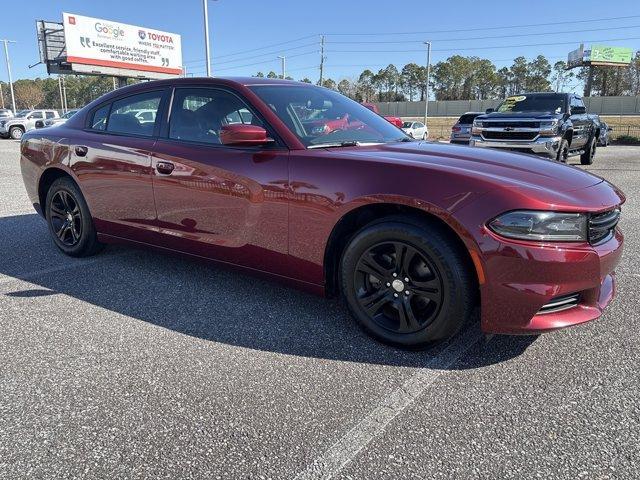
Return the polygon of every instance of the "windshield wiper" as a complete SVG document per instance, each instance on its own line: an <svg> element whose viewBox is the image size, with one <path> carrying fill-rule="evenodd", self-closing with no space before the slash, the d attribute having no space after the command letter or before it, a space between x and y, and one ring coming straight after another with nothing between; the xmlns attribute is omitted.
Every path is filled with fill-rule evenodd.
<svg viewBox="0 0 640 480"><path fill-rule="evenodd" d="M307 147L308 149L323 148L349 147L354 146L358 146L360 142L354 141L344 141L342 142L328 143L311 145Z"/></svg>

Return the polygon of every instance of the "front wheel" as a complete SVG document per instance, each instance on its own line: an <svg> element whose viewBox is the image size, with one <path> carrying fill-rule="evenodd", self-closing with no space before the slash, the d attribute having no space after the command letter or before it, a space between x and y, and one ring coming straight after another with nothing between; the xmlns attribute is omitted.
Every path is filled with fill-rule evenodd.
<svg viewBox="0 0 640 480"><path fill-rule="evenodd" d="M438 225L422 224L410 218L396 217L370 225L359 232L346 248L341 263L341 289L350 311L360 326L367 332L385 343L406 347L421 347L431 342L453 336L471 316L475 300L475 288L472 273L454 239Z"/></svg>
<svg viewBox="0 0 640 480"><path fill-rule="evenodd" d="M585 151L580 158L582 165L591 165L594 159L596 151L596 140L594 136L590 141L589 145Z"/></svg>
<svg viewBox="0 0 640 480"><path fill-rule="evenodd" d="M9 134L12 139L16 140L20 140L24 134L24 130L20 127L12 127L10 130Z"/></svg>
<svg viewBox="0 0 640 480"><path fill-rule="evenodd" d="M557 160L563 163L567 163L569 151L569 143L567 139L563 138L560 143L558 149L558 151L556 159Z"/></svg>
<svg viewBox="0 0 640 480"><path fill-rule="evenodd" d="M87 205L81 192L78 187L70 178L63 177L54 181L48 191L46 201L46 218L54 243L64 253L70 256L79 257L90 256L101 250L102 246L98 241L96 231Z"/></svg>
<svg viewBox="0 0 640 480"><path fill-rule="evenodd" d="M422 137L422 140L426 141L428 137L428 133L426 132L425 132Z"/></svg>

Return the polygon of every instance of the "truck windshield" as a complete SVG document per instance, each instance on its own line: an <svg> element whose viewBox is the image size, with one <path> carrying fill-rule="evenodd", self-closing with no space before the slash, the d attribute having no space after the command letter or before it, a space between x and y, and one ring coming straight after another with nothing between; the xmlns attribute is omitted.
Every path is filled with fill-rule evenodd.
<svg viewBox="0 0 640 480"><path fill-rule="evenodd" d="M336 92L321 87L292 84L294 85L256 85L249 87L309 149L325 146L348 146L365 143L382 143L402 141L410 141L410 137L383 118L362 105Z"/></svg>
<svg viewBox="0 0 640 480"><path fill-rule="evenodd" d="M522 95L507 97L500 105L496 111L503 113L516 112L544 112L561 113L566 111L565 96L556 94L538 94L534 95Z"/></svg>

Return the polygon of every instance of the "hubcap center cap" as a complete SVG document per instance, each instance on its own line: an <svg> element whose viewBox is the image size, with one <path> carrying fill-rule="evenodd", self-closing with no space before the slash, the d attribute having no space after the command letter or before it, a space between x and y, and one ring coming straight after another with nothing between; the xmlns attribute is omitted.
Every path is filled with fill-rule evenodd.
<svg viewBox="0 0 640 480"><path fill-rule="evenodd" d="M405 288L404 282L398 279L394 279L391 285L393 289L397 292L402 292Z"/></svg>
<svg viewBox="0 0 640 480"><path fill-rule="evenodd" d="M68 222L72 222L73 220L72 214L71 213L67 213L67 220Z"/></svg>

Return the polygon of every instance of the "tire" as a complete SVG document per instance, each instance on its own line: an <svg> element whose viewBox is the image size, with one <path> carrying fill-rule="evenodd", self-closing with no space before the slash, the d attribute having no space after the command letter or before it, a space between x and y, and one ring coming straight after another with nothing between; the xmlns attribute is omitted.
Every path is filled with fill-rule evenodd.
<svg viewBox="0 0 640 480"><path fill-rule="evenodd" d="M428 133L425 132L422 137L422 140L426 141L428 138Z"/></svg>
<svg viewBox="0 0 640 480"><path fill-rule="evenodd" d="M591 165L594 159L597 147L595 137L591 137L588 148L585 151L581 156L580 159L582 165Z"/></svg>
<svg viewBox="0 0 640 480"><path fill-rule="evenodd" d="M447 338L455 334L471 317L475 303L476 295L474 275L465 258L448 233L439 225L419 222L410 217L398 216L384 219L365 227L356 234L345 249L340 264L340 289L351 313L361 328L374 337L384 343L407 348L423 347L435 341Z"/></svg>
<svg viewBox="0 0 640 480"><path fill-rule="evenodd" d="M12 139L16 140L20 140L21 139L23 134L24 134L24 130L23 128L18 126L13 126L15 127L11 127L9 131L9 135Z"/></svg>
<svg viewBox="0 0 640 480"><path fill-rule="evenodd" d="M47 193L45 210L47 223L55 245L65 254L74 257L84 257L96 254L104 247L98 242L95 228L86 202L78 186L68 177L62 177L53 182Z"/></svg>
<svg viewBox="0 0 640 480"><path fill-rule="evenodd" d="M569 150L569 143L567 139L563 138L560 143L558 148L558 152L556 158L556 160L563 163L567 163Z"/></svg>

